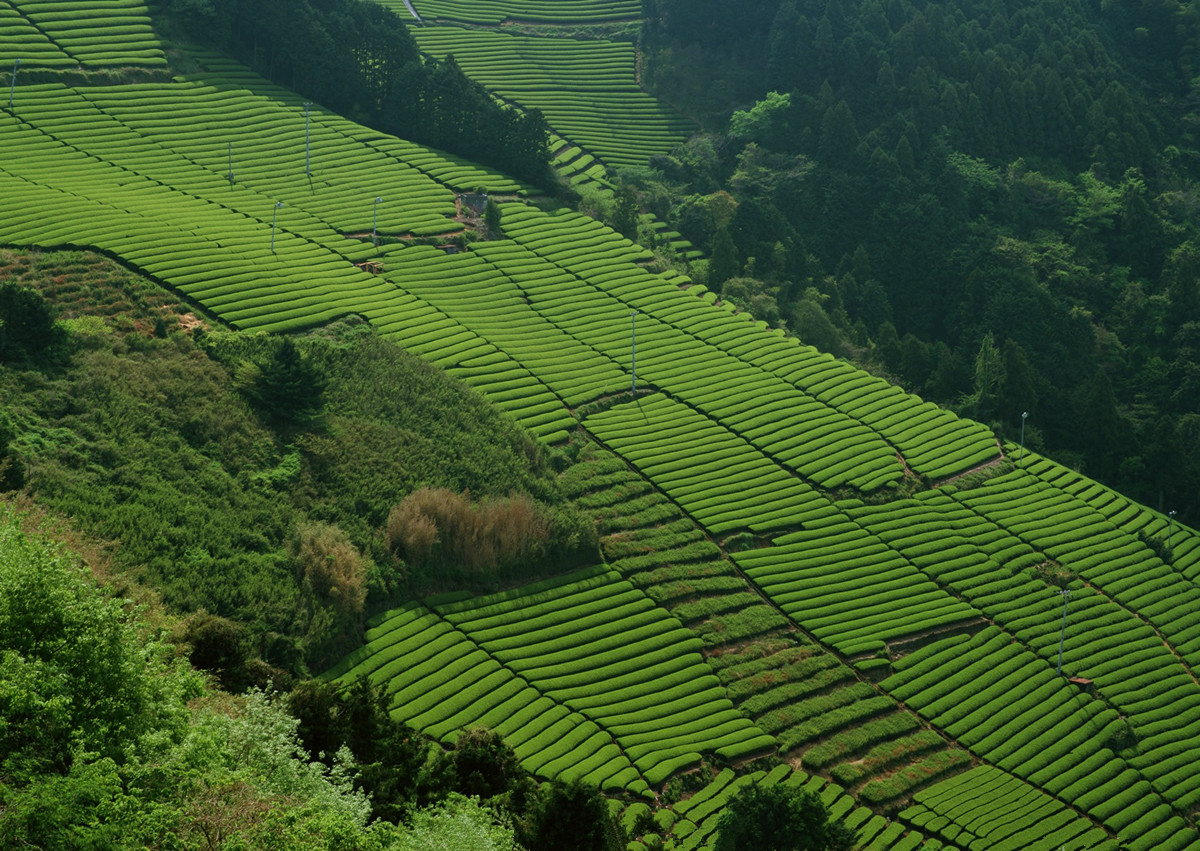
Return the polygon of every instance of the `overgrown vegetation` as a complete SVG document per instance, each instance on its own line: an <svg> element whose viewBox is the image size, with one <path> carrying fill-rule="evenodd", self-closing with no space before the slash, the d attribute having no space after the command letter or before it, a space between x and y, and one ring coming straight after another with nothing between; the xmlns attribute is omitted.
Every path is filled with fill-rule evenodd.
<svg viewBox="0 0 1200 851"><path fill-rule="evenodd" d="M409 565L424 572L425 581L440 584L466 581L475 583L535 575L547 565L580 564L599 559L595 526L577 510L540 505L522 493L473 503L468 492L458 494L446 489L420 489L411 493L389 512L385 533L388 547Z"/></svg>
<svg viewBox="0 0 1200 851"><path fill-rule="evenodd" d="M116 599L107 598L71 556L21 532L18 519L6 509L0 516L0 813L0 845L54 848L87 845L121 848L143 847L171 834L181 843L199 843L213 832L264 837L283 825L275 808L302 795L310 804L294 812L296 829L324 829L339 826L365 827L366 800L351 791L343 776L324 769L315 771L298 757L287 717L257 694L232 713L209 704L192 712L185 704L204 694L201 678L177 661L162 636L143 635Z"/></svg>
<svg viewBox="0 0 1200 851"><path fill-rule="evenodd" d="M293 718L281 700L256 689L239 699L213 692L160 632L154 632L92 580L87 566L45 540L22 531L20 517L0 507L0 845L6 847L135 849L150 848L405 849L465 848L516 851L510 806L500 793L468 799L455 789L480 794L460 768L472 746L448 754L388 719L378 694L364 683L330 699L340 710L341 736L325 733L319 755L305 749L314 735L313 700L292 695ZM544 795L522 774L529 801L564 815L551 792ZM474 760L488 766L489 751ZM531 842L541 836L534 821Z"/></svg>
<svg viewBox="0 0 1200 851"><path fill-rule="evenodd" d="M854 846L855 832L840 821L831 819L817 795L792 786L783 785L763 786L755 784L749 786L733 798L719 820L714 851L847 851Z"/></svg>
<svg viewBox="0 0 1200 851"><path fill-rule="evenodd" d="M0 472L8 490L23 490L97 538L112 542L112 560L160 592L175 611L197 613L188 633L229 688L278 682L279 673L321 668L360 639L364 614L418 588L484 579L479 561L462 570L449 564L453 553L473 560L480 551L441 529L437 577L424 559L407 560L390 549L384 529L390 511L413 491L427 487L469 492L482 500L508 537L476 539L495 542L503 578L571 567L594 546L594 532L564 506L542 448L473 392L353 320L299 339L217 332L188 334L178 330L180 314L146 296L152 286L88 255L6 255L9 287L39 316L49 316L49 306L27 283L48 287L83 266L97 301L123 303L121 318L107 320L81 314L52 327L64 355L51 367L28 361L0 368L0 393L7 401L0 425ZM519 514L528 520L526 542L510 522Z"/></svg>
<svg viewBox="0 0 1200 851"><path fill-rule="evenodd" d="M343 748L352 753L360 769L354 785L368 796L375 816L394 823L410 821L413 813L456 796L465 796L500 814L523 848L545 851L615 851L619 846L617 829L598 790L576 783L555 782L540 785L520 764L513 750L493 731L475 727L461 732L449 751L389 717L384 693L363 678L340 690L330 683L307 681L291 693L288 700L292 712L300 719L299 734L312 756L331 764Z"/></svg>
<svg viewBox="0 0 1200 851"><path fill-rule="evenodd" d="M704 120L711 132L620 178L638 191L639 202L710 254L692 273L728 300L830 352L861 358L916 393L988 424L1015 443L1027 411L1026 444L1146 502L1195 521L1200 431L1197 256L1200 243L1192 201L1200 174L1196 152L1196 47L1200 42L1200 21L1193 6L1168 0L1127 3L882 3L877 0L763 0L740 4L736 16L715 2L648 2L643 40L645 77L661 95Z"/></svg>

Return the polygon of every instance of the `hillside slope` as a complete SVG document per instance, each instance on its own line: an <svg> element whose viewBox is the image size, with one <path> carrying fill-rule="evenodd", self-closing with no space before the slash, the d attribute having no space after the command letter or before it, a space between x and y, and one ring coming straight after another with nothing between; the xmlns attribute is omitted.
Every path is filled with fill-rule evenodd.
<svg viewBox="0 0 1200 851"><path fill-rule="evenodd" d="M396 695L395 713L441 737L477 710L474 688L497 701L482 715L546 776L583 774L631 800L629 822L645 825L634 807L659 805L655 843L700 848L747 758L770 751L827 777L808 778L781 767L757 779L812 784L872 835L872 847L1200 847L1195 827L1200 771L1200 639L1192 625L1199 593L1200 539L1188 530L994 434L729 309L698 285L646 269L647 252L585 216L526 201L527 186L315 109L307 126L299 100L213 59L210 70L170 83L98 87L46 83L18 86L13 110L0 115L0 170L0 241L6 245L97 248L148 274L214 318L239 329L296 330L352 313L471 385L547 443L598 463L575 488L608 523L605 565L492 597L408 600L351 662L367 661ZM501 197L502 239L482 240L455 194L482 186ZM722 768L687 805L654 795L697 767ZM1063 670L1094 682L1086 693L1056 674L1062 585L1070 589ZM1002 801L1017 833L980 820L971 801ZM635 581L642 556L672 576ZM434 683L466 703L433 705ZM628 477L618 494L602 496L606 477ZM824 661L803 667L796 647ZM689 591L666 586L718 579Z"/></svg>

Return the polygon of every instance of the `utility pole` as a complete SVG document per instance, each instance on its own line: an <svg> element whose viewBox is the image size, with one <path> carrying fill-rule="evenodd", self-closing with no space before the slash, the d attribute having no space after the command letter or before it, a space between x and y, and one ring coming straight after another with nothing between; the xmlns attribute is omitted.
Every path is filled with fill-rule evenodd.
<svg viewBox="0 0 1200 851"><path fill-rule="evenodd" d="M1065 588L1058 591L1062 595L1064 604L1063 611L1062 625L1060 632L1060 644L1058 657L1057 672L1058 676L1062 674L1062 668L1063 650L1065 635L1065 631L1067 612L1067 603L1070 597L1070 590Z"/></svg>
<svg viewBox="0 0 1200 851"><path fill-rule="evenodd" d="M11 112L13 108L15 89L15 83L17 75L17 71L21 62L20 58L15 58L10 86L10 95L8 103L8 107Z"/></svg>
<svg viewBox="0 0 1200 851"><path fill-rule="evenodd" d="M277 216L278 209L284 206L284 202L278 201L274 207L271 234L271 253L275 254L275 236Z"/></svg>
<svg viewBox="0 0 1200 851"><path fill-rule="evenodd" d="M311 102L304 102L305 114L305 128L306 150L306 175L311 178L310 157L310 136L309 132L310 114Z"/></svg>
<svg viewBox="0 0 1200 851"><path fill-rule="evenodd" d="M631 370L632 378L631 391L636 394L637 387L636 380L636 311L631 311Z"/></svg>

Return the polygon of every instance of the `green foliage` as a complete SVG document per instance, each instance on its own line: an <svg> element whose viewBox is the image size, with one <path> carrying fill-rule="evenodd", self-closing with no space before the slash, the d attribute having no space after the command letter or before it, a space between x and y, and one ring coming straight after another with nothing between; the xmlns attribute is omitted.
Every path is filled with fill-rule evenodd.
<svg viewBox="0 0 1200 851"><path fill-rule="evenodd" d="M631 184L623 184L617 189L611 223L612 228L626 238L636 241L638 237L639 215L639 206L636 191Z"/></svg>
<svg viewBox="0 0 1200 851"><path fill-rule="evenodd" d="M855 833L839 821L831 820L819 797L798 787L780 784L765 787L754 783L746 787L732 799L718 821L715 851L822 851L848 851L854 845Z"/></svg>
<svg viewBox="0 0 1200 851"><path fill-rule="evenodd" d="M400 833L396 847L398 851L520 851L512 829L501 816L482 806L478 801L458 795L451 795L444 803L416 815L410 825Z"/></svg>
<svg viewBox="0 0 1200 851"><path fill-rule="evenodd" d="M112 322L89 316L91 330L58 369L44 374L0 367L0 394L6 401L0 420L0 476L7 488L22 486L43 505L68 516L89 534L121 543L112 554L119 567L135 567L172 607L238 623L247 633L203 664L232 689L278 676L252 662L259 655L274 667L298 671L344 652L344 642L357 639L370 594L380 602L407 589L408 577L375 533L403 495L427 482L485 495L525 492L545 500L552 515L561 501L542 451L528 434L443 372L352 323L311 339L208 333L200 346L182 333L153 338L139 281L112 276L116 294L93 282L96 304L120 308ZM33 283L57 279L56 270L75 267L74 256L43 255L21 280ZM217 636L196 626L200 644ZM78 336L85 325L71 319Z"/></svg>
<svg viewBox="0 0 1200 851"><path fill-rule="evenodd" d="M67 555L21 533L17 518L7 511L0 515L0 671L4 672L2 727L4 773L26 774L31 768L67 768L74 751L81 750L104 757L120 757L125 747L155 723L155 685L147 675L147 666L162 646L153 641L142 644L127 625L119 601L105 599Z"/></svg>
<svg viewBox="0 0 1200 851"><path fill-rule="evenodd" d="M497 733L483 728L473 728L458 734L450 759L455 773L455 786L463 795L487 800L507 793L523 772L513 751Z"/></svg>
<svg viewBox="0 0 1200 851"><path fill-rule="evenodd" d="M201 610L187 619L181 637L191 647L190 658L192 665L215 675L223 688L232 691L242 690L250 683L247 665L248 642L245 629L236 622Z"/></svg>
<svg viewBox="0 0 1200 851"><path fill-rule="evenodd" d="M0 492L19 489L24 483L25 476L24 465L20 459L9 451L10 442L17 436L16 426L4 412L0 411Z"/></svg>
<svg viewBox="0 0 1200 851"><path fill-rule="evenodd" d="M502 212L498 203L489 198L486 203L483 216L483 223L485 235L487 239L498 239L503 237L502 224Z"/></svg>
<svg viewBox="0 0 1200 851"><path fill-rule="evenodd" d="M44 363L60 353L65 340L65 331L55 324L53 312L49 303L36 291L19 286L15 282L0 280L0 363Z"/></svg>
<svg viewBox="0 0 1200 851"><path fill-rule="evenodd" d="M356 787L369 797L373 814L378 818L397 824L417 809L443 798L455 786L451 764L427 737L418 734L389 715L386 694L363 676L341 690L329 683L305 680L288 695L287 707L298 723L297 734L311 757L332 765L337 754L346 747L356 760Z"/></svg>
<svg viewBox="0 0 1200 851"><path fill-rule="evenodd" d="M691 772L675 775L669 780L664 788L663 797L668 804L673 804L684 799L688 795L704 788L707 784L706 772L702 770L698 772Z"/></svg>
<svg viewBox="0 0 1200 851"><path fill-rule="evenodd" d="M1166 564L1172 564L1174 559L1174 555L1169 547L1168 542L1159 537L1149 535L1143 530L1138 530L1138 539L1144 544L1151 549L1158 558Z"/></svg>
<svg viewBox="0 0 1200 851"><path fill-rule="evenodd" d="M742 267L738 257L737 249L726 227L720 226L716 231L712 245L712 255L707 268L706 282L709 288L721 293L723 284L741 271Z"/></svg>
<svg viewBox="0 0 1200 851"><path fill-rule="evenodd" d="M306 425L317 421L323 409L323 396L326 379L313 364L302 357L294 341L287 337L275 340L276 344L265 363L259 365L251 386L245 388L248 395L272 420L293 425Z"/></svg>
<svg viewBox="0 0 1200 851"><path fill-rule="evenodd" d="M617 851L619 833L604 799L596 789L583 785L577 781L568 783L556 780L549 785L533 805L526 829L527 835L522 843L527 847L548 851Z"/></svg>
<svg viewBox="0 0 1200 851"><path fill-rule="evenodd" d="M308 761L296 737L296 721L261 692L251 692L232 715L209 707L189 708L189 702L203 694L199 676L173 659L169 649L131 618L121 600L108 597L70 555L20 530L18 518L7 511L0 516L0 844L5 847L80 848L194 847L222 836L226 847L263 847L262 837L279 836L269 847L306 847L291 841L299 835L326 840L367 829L367 797L353 789L344 754L329 768Z"/></svg>
<svg viewBox="0 0 1200 851"><path fill-rule="evenodd" d="M781 94L776 91L771 91L748 111L734 111L730 119L729 126L729 134L769 144L773 141L772 131L782 115L790 108L791 98L789 94Z"/></svg>
<svg viewBox="0 0 1200 851"><path fill-rule="evenodd" d="M1182 152L1196 148L1194 53L1200 42L1200 17L1176 14L1173 4L1103 4L1103 9L1038 0L1021 5L850 1L831 7L821 0L766 0L741 9L735 22L712 1L654 0L645 4L643 77L671 102L703 118L713 132L654 160L643 180L677 199L667 221L712 258L693 275L714 289L743 274L763 281L783 322L802 339L834 354L862 355L911 391L996 427L1002 439L1014 440L1027 410L1037 447L1146 502L1194 506L1187 420L1197 415L1196 335L1183 331L1197 311L1197 220L1188 211L1200 171ZM738 209L725 234L702 214L705 200L724 189ZM1003 366L972 387L969 372L989 334ZM774 322L771 303L753 305L756 316ZM1097 414L1101 431L1077 428ZM818 305L807 294L813 286L829 300ZM1164 109L1152 93L1179 107Z"/></svg>

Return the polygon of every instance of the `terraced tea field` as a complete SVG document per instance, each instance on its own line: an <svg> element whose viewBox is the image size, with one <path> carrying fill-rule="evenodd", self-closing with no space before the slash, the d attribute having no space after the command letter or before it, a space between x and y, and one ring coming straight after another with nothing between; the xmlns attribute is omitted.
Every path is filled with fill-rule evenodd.
<svg viewBox="0 0 1200 851"><path fill-rule="evenodd" d="M634 34L641 12L640 4L622 0L557 0L553 2L486 2L475 0L375 0L414 24L412 32L422 52L439 59L452 56L465 73L501 98L524 109L540 109L553 131L553 166L566 180L606 191L608 167L643 167L651 156L668 152L696 131L696 125L642 89L638 81Z"/></svg>
<svg viewBox="0 0 1200 851"><path fill-rule="evenodd" d="M167 62L158 38L153 31L146 3L132 0L0 0L0 64L6 72L18 60L24 68L86 69L91 70L114 67L166 68Z"/></svg>
<svg viewBox="0 0 1200 851"><path fill-rule="evenodd" d="M1200 535L1031 452L1018 464L985 426L961 419L721 305L689 280L650 272L647 251L582 215L529 199L530 188L496 173L313 109L310 178L305 169L305 110L298 99L215 57L201 57L208 70L167 83L83 86L17 81L13 109L0 111L0 244L94 248L153 278L211 318L250 332L299 330L351 312L468 383L551 446L572 443L579 457L561 484L597 521L603 537L595 566L499 594L399 601L330 677L368 676L386 687L395 716L447 742L472 723L495 727L539 777L582 777L614 796L632 848L708 848L722 805L746 782L807 784L858 829L863 848L1200 848L1200 623ZM483 185L501 206L504 238L482 241L458 212L457 195ZM1064 674L1093 681L1086 691L1056 672L1061 639ZM674 793L686 775L697 789L690 798ZM1065 631L1059 582L1070 588Z"/></svg>
<svg viewBox="0 0 1200 851"><path fill-rule="evenodd" d="M499 24L507 22L566 24L590 24L635 20L640 16L641 5L633 0L534 0L528 3L521 0L500 0L494 3L483 0L414 0L413 6L423 21L448 21L477 24ZM402 0L376 0L405 17L410 13Z"/></svg>
<svg viewBox="0 0 1200 851"><path fill-rule="evenodd" d="M654 154L666 153L690 136L695 126L640 89L636 77L636 58L633 43L521 35L502 31L444 27L419 27L412 31L422 52L440 58L452 55L466 74L503 98L526 108L540 109L555 132L609 166L641 166Z"/></svg>

